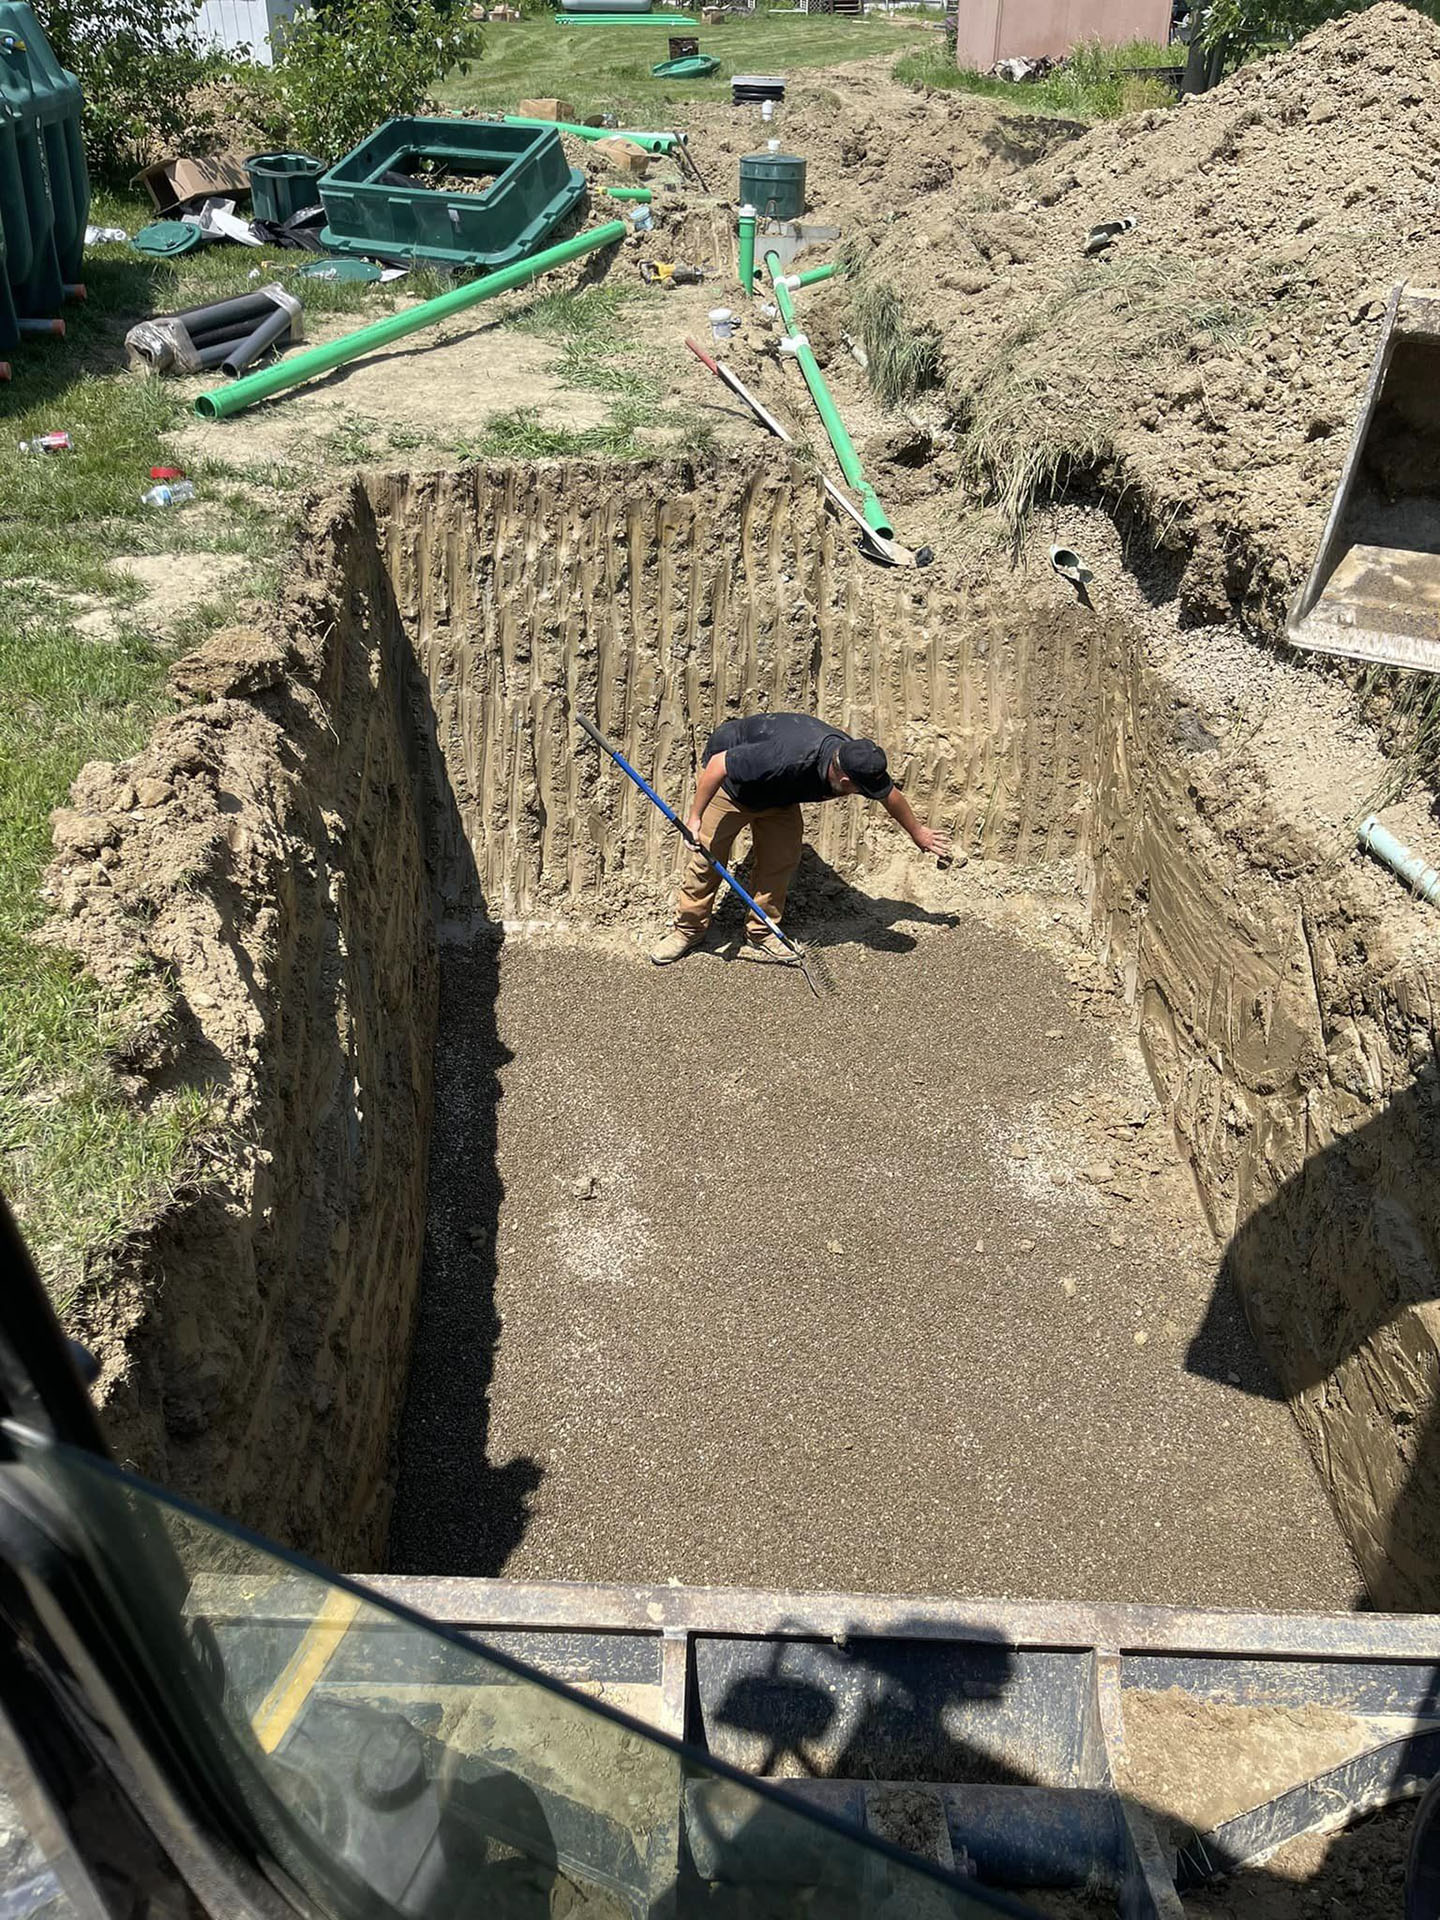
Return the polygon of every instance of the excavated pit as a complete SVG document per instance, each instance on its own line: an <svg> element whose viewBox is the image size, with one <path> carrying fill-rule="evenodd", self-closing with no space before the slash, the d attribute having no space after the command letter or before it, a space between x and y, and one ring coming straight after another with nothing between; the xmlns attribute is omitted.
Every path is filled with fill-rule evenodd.
<svg viewBox="0 0 1440 1920"><path fill-rule="evenodd" d="M209 860L200 884L158 895L144 937L178 986L188 1060L222 1061L239 1128L229 1166L113 1253L79 1320L105 1353L111 1430L149 1472L352 1568L1345 1607L1363 1578L1380 1603L1436 1603L1429 1273L1431 1093L1414 1065L1429 983L1385 952L1375 904L1293 837L1285 861L1255 859L1275 821L1247 821L1203 774L1205 742L1140 632L1010 578L972 592L868 568L835 532L813 477L780 465L380 474L318 510L275 635L223 635L176 675L188 706L129 769L86 769L76 817L104 817L120 782L159 777ZM722 917L714 950L662 975L643 962L673 876L674 842L645 802L578 737L573 712L591 713L667 794L685 795L710 726L757 705L811 709L883 740L919 814L950 826L970 864L937 877L872 807L816 809L792 906L795 929L827 953L840 993L816 1005L795 976L726 964L737 921ZM65 938L94 961L134 860L162 874L160 821L128 834L104 899L61 862Z"/></svg>

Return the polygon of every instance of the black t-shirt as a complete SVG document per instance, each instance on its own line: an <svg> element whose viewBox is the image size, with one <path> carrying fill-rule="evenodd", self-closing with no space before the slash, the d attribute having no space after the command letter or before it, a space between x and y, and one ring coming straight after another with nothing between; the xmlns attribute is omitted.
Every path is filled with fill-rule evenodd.
<svg viewBox="0 0 1440 1920"><path fill-rule="evenodd" d="M803 803L821 802L839 797L828 782L828 770L848 734L811 716L797 713L765 713L725 721L707 740L704 759L707 763L717 752L726 754L727 770L721 788L741 807L757 812Z"/></svg>

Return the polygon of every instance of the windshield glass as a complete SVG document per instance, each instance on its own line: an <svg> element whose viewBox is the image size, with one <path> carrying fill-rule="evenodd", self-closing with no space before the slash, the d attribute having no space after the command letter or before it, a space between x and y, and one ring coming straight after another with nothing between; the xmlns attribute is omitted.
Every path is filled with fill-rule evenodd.
<svg viewBox="0 0 1440 1920"><path fill-rule="evenodd" d="M274 1874L331 1915L625 1916L698 1911L724 1916L965 1916L1019 1909L995 1895L950 1881L767 1793L460 1635L424 1625L75 1451L15 1435L22 1459L47 1483L53 1508L94 1569L114 1616L122 1621L139 1700L159 1703L188 1732L188 1756L212 1797L225 1795Z"/></svg>

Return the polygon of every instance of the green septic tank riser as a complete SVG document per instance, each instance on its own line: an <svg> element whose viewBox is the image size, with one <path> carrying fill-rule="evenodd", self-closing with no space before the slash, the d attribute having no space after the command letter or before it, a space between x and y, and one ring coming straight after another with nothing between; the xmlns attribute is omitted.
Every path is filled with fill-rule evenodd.
<svg viewBox="0 0 1440 1920"><path fill-rule="evenodd" d="M0 224L4 230L8 297L18 315L31 317L54 314L62 302L65 286L81 280L90 195L81 131L81 91L77 80L59 65L31 8L20 0L0 0Z"/></svg>
<svg viewBox="0 0 1440 1920"><path fill-rule="evenodd" d="M766 150L741 157L739 171L739 204L753 207L761 218L776 220L798 220L805 212L806 162L799 156Z"/></svg>

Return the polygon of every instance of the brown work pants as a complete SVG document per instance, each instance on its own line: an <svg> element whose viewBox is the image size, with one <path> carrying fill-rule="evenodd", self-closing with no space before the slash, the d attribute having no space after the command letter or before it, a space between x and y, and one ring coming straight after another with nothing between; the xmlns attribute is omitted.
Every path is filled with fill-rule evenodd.
<svg viewBox="0 0 1440 1920"><path fill-rule="evenodd" d="M701 823L701 841L727 866L732 865L732 849L742 829L749 827L753 844L748 889L758 904L777 922L781 920L790 883L799 861L803 843L803 819L799 805L754 812L738 805L722 788L709 803ZM697 939L708 927L721 878L709 859L691 849L676 902L675 927ZM751 915L748 926L749 938L760 939L767 933L764 924Z"/></svg>

